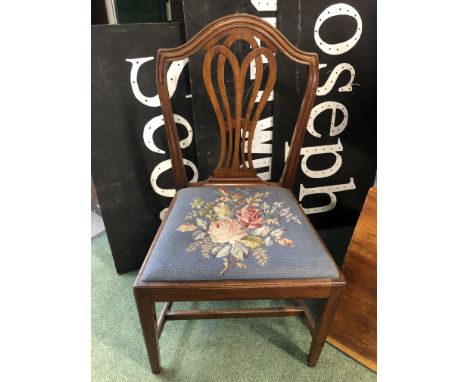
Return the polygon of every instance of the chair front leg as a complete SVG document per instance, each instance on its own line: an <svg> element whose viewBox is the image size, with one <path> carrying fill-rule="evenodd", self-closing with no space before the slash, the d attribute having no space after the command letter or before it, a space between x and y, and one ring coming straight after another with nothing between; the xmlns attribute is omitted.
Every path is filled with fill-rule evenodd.
<svg viewBox="0 0 468 382"><path fill-rule="evenodd" d="M326 339L328 335L329 329L334 317L340 297L345 288L342 287L333 287L330 295L321 309L318 315L316 323L315 332L311 345L308 357L308 367L315 367L318 361Z"/></svg>
<svg viewBox="0 0 468 382"><path fill-rule="evenodd" d="M154 301L146 297L145 295L138 291L134 291L135 299L138 311L141 326L151 369L154 374L159 374L161 370L160 365L159 338L156 325L157 321L155 305Z"/></svg>

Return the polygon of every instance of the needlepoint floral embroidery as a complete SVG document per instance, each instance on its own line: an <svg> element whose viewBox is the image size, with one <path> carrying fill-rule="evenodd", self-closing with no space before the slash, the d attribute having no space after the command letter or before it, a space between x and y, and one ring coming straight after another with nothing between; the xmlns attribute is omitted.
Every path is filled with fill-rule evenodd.
<svg viewBox="0 0 468 382"><path fill-rule="evenodd" d="M260 266L265 266L268 261L268 247L275 245L294 247L294 241L286 237L286 228L281 226L281 221L301 223L297 216L290 212L290 207L284 207L283 202L279 201L270 204L264 200L270 196L270 192L256 192L252 195L240 189L230 190L223 188L214 191L217 198L213 201L206 201L197 196L191 202L192 211L187 214L184 223L179 226L177 230L186 234L191 233L193 241L187 248L187 252L198 252L207 258L222 260L221 276L225 275L229 270L235 267L242 269L248 268L244 261L249 257L253 257Z"/></svg>

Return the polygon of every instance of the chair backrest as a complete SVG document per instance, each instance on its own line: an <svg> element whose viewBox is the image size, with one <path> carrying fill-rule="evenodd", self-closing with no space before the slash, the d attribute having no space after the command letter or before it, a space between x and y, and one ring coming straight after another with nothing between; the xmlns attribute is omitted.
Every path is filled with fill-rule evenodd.
<svg viewBox="0 0 468 382"><path fill-rule="evenodd" d="M209 24L182 46L169 49L159 49L157 56L157 84L170 152L176 189L187 187L188 182L184 167L177 131L171 106L167 82L167 69L169 63L187 58L204 48L203 79L210 100L214 109L219 127L221 147L219 160L211 180L228 181L232 183L242 183L250 180L262 182L256 175L252 162L252 144L254 133L258 120L276 81L277 68L275 55L278 51L297 63L307 65L308 69L308 78L302 103L296 123L288 155L282 176L279 183L283 187L292 188L298 163L301 148L310 113L313 105L318 83L318 58L316 54L301 51L292 45L277 29L258 17L245 14L237 14L221 18ZM225 68L226 60L230 64L234 82L234 99L229 100L225 82ZM231 49L237 41L244 41L250 45L250 50L240 63ZM255 78L250 93L244 103L244 97L247 72L252 61L255 61ZM217 57L216 76L218 92L214 88L212 76L212 63ZM264 74L262 56L268 61L267 76L263 80ZM263 82L265 88L259 90ZM260 100L255 101L260 94Z"/></svg>

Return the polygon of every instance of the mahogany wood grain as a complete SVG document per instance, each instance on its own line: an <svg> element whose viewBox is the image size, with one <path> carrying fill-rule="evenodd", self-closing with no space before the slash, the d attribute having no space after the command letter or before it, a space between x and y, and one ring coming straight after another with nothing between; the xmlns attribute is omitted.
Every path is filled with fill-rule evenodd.
<svg viewBox="0 0 468 382"><path fill-rule="evenodd" d="M303 309L296 307L271 307L267 308L243 309L230 309L208 310L181 310L168 312L166 315L166 320L180 320L203 319L237 318L260 317L274 317L295 316L299 316L303 314Z"/></svg>
<svg viewBox="0 0 468 382"><path fill-rule="evenodd" d="M308 357L308 365L312 367L316 366L324 344L326 339L337 308L339 299L344 289L344 285L340 287L333 288L329 297L323 304L317 320L315 330L314 329L315 335L312 341Z"/></svg>
<svg viewBox="0 0 468 382"><path fill-rule="evenodd" d="M170 310L173 303L171 302L166 302L164 304L158 319L157 321L157 325L158 337L160 337L163 329L165 325L166 315Z"/></svg>
<svg viewBox="0 0 468 382"><path fill-rule="evenodd" d="M269 299L288 299L327 298L334 287L339 287L345 284L344 277L337 280L323 279L285 279L263 280L237 280L170 282L158 282L146 283L141 281L139 276L135 284L135 288L152 297L154 301L159 302L170 300L173 301L211 301L228 300Z"/></svg>
<svg viewBox="0 0 468 382"><path fill-rule="evenodd" d="M314 100L318 82L318 59L316 54L301 51L294 46L275 28L260 18L250 15L238 14L221 18L208 25L185 44L177 48L159 50L157 54L156 75L158 92L164 119L176 189L193 186L231 185L244 188L281 186L292 189L298 164L302 142ZM344 277L338 269L338 279L297 279L143 282L142 275L148 261L166 223L164 219L154 239L134 284L134 293L151 368L155 375L161 371L159 357L159 337L167 320L211 318L260 317L304 315L306 325L314 338L309 352L308 365L315 366L323 346L339 297L345 285ZM204 182L188 183L185 171L167 85L166 71L171 62L187 58L204 49L203 79L219 125L221 146L220 157L213 175ZM288 156L280 183L267 182L257 177L252 162L252 140L258 120L275 83L277 72L275 55L279 52L297 63L307 65L309 74L304 97L295 127ZM172 301L210 301L268 299L284 299L301 300L315 297L326 302L316 324L303 300L297 307L199 311L170 311ZM246 76L251 62L256 64L256 77L245 110L243 100ZM230 49L238 41L247 42L252 48L240 63ZM228 99L225 83L225 72L226 62L234 75L234 100ZM154 306L155 302L165 302L158 321ZM216 78L220 100L215 90L212 76L213 66L217 69ZM166 216L170 214L178 199L177 192L167 211ZM255 102L264 78L265 87L259 101ZM268 71L265 77L262 61L263 56L268 62ZM320 239L311 224L312 233ZM230 101L234 102L232 114Z"/></svg>
<svg viewBox="0 0 468 382"><path fill-rule="evenodd" d="M347 288L342 298L327 341L373 370L377 371L377 223L376 219L377 213L377 192L375 188L370 188L345 257L343 267L343 272L347 280Z"/></svg>
<svg viewBox="0 0 468 382"><path fill-rule="evenodd" d="M134 294L145 343L151 369L154 374L159 374L161 370L160 366L159 337L157 331L157 319L155 305L151 298L138 290L139 289L134 289Z"/></svg>
<svg viewBox="0 0 468 382"><path fill-rule="evenodd" d="M313 337L315 335L315 331L316 325L315 321L309 309L303 299L299 299L297 300L296 300L299 304L303 311L304 317L304 322Z"/></svg>

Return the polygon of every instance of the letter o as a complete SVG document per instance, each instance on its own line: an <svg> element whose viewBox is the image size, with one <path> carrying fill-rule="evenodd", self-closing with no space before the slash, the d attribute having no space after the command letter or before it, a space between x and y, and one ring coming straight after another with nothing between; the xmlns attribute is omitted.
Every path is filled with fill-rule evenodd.
<svg viewBox="0 0 468 382"><path fill-rule="evenodd" d="M339 55L345 53L354 47L354 46L359 40L362 33L362 21L360 16L356 9L349 5L342 3L335 4L328 7L320 14L315 24L314 31L314 38L317 45L323 52L332 55ZM338 16L339 15L344 15L352 17L357 21L357 28L355 33L349 40L336 44L329 44L322 40L319 34L320 27L326 20L334 16Z"/></svg>
<svg viewBox="0 0 468 382"><path fill-rule="evenodd" d="M176 193L176 189L163 189L157 185L157 180L160 174L172 168L172 164L170 159L167 159L156 166L153 170L150 177L152 186L155 192L160 195L166 197L174 197ZM194 174L192 180L189 182L196 182L198 179L198 170L194 164L194 163L184 158L183 159L184 165L188 166L193 169Z"/></svg>

